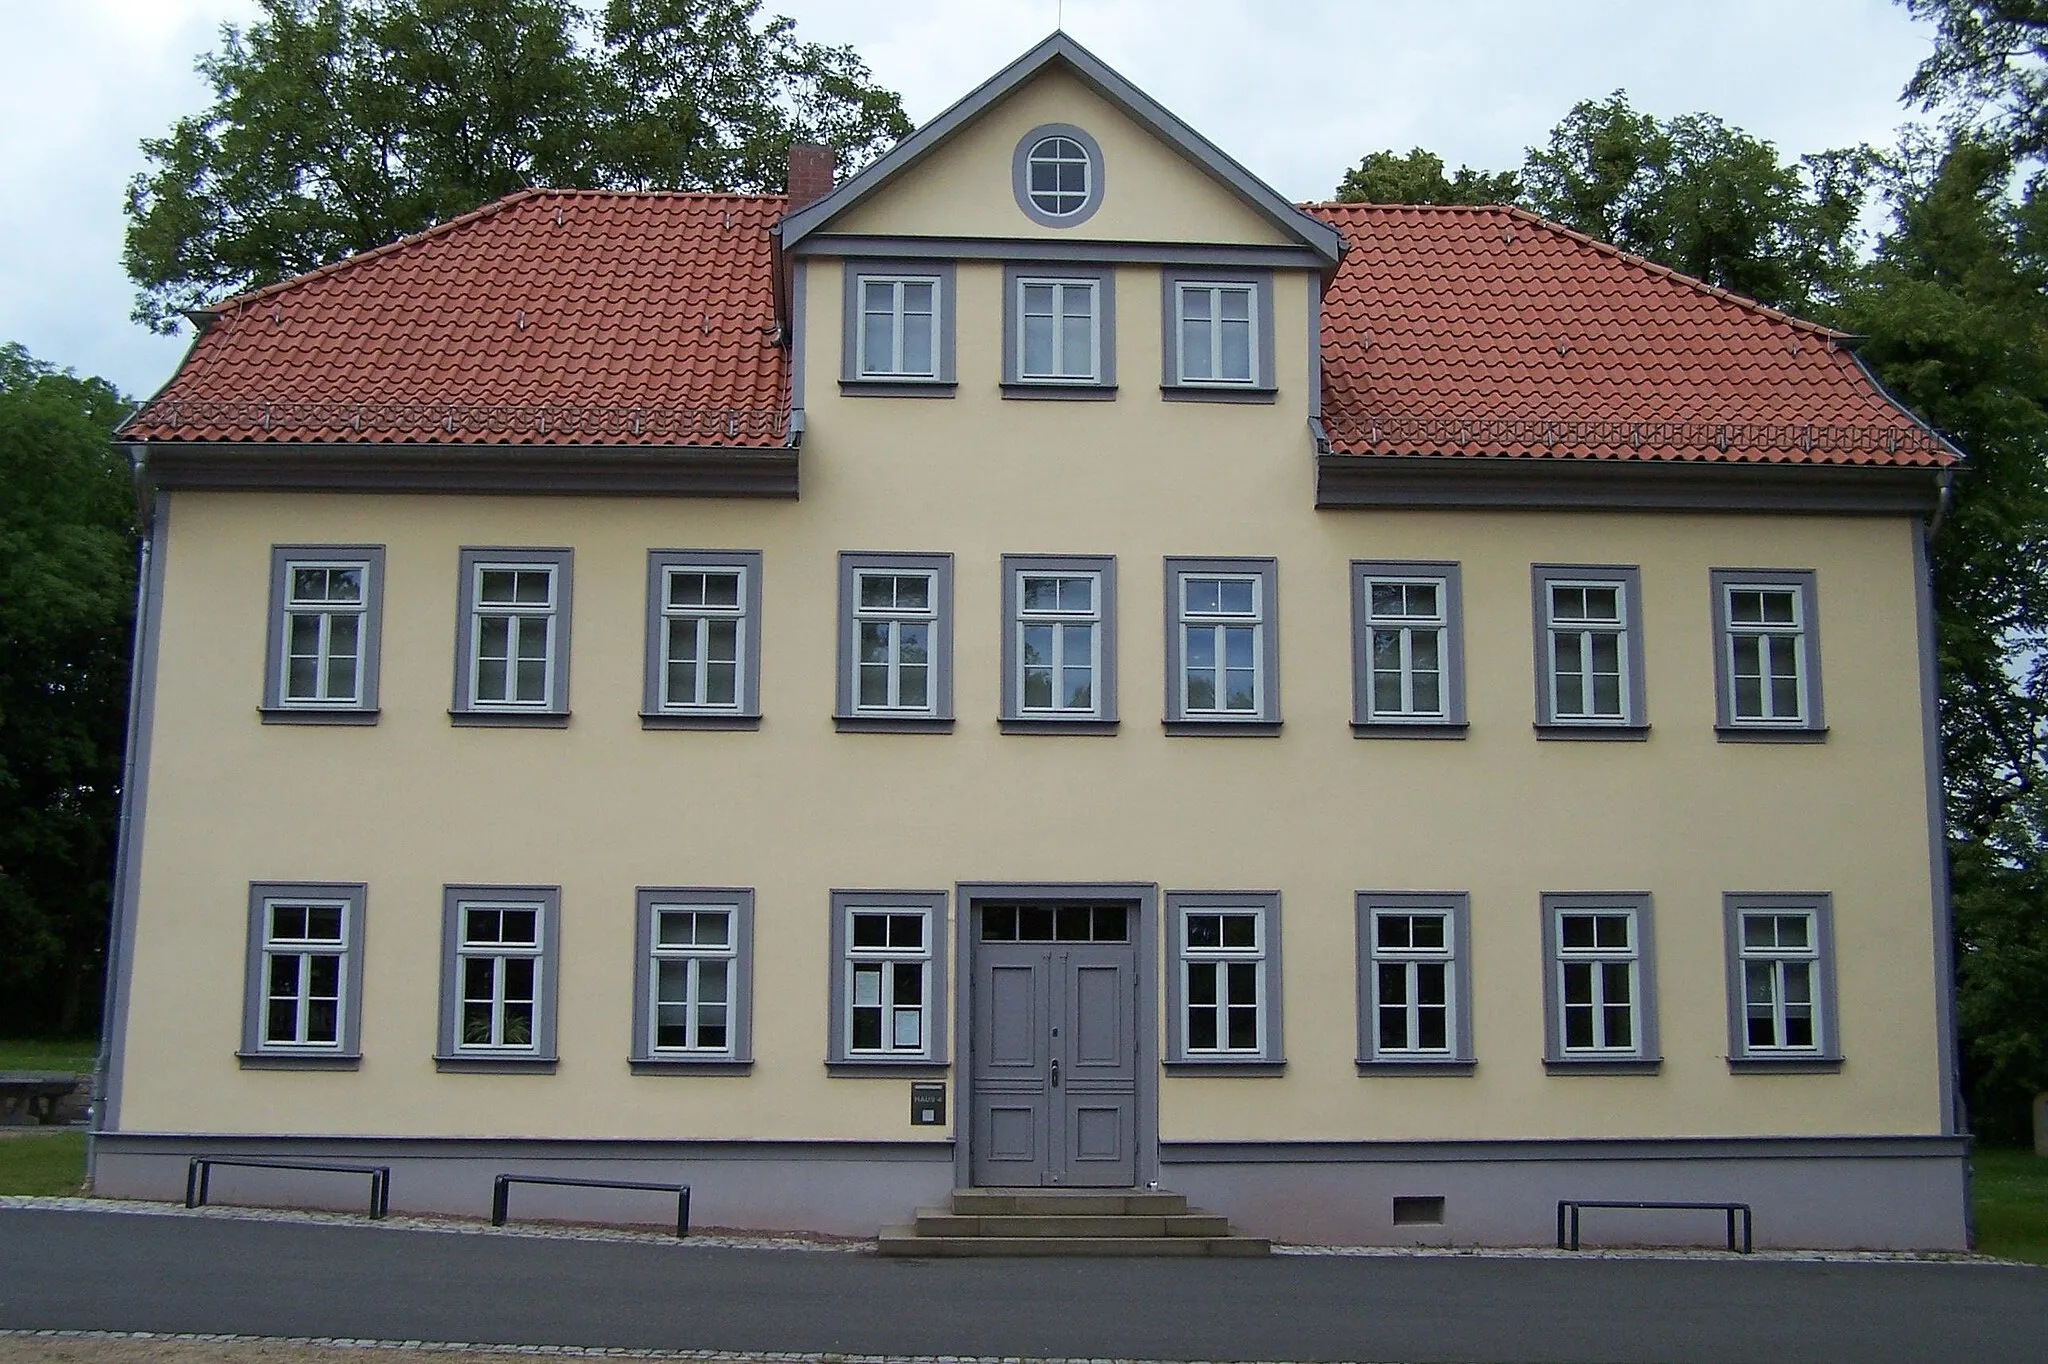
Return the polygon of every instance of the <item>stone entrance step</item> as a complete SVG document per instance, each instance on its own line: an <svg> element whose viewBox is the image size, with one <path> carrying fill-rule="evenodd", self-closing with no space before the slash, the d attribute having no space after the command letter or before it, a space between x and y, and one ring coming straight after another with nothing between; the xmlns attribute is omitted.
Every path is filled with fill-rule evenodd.
<svg viewBox="0 0 2048 1364"><path fill-rule="evenodd" d="M1232 1235L1225 1217L1189 1208L1183 1195L1151 1190L1061 1190L1035 1189L966 1189L953 1191L950 1209L918 1209L912 1226L884 1228L877 1246L881 1254L903 1256L1259 1256L1271 1253L1268 1239Z"/></svg>

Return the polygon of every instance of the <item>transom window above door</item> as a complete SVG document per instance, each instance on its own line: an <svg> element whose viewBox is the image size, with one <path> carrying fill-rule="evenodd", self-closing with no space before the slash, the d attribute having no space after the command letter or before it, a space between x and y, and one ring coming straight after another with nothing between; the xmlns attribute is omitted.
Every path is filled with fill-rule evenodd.
<svg viewBox="0 0 2048 1364"><path fill-rule="evenodd" d="M1130 942L1130 909L1128 905L1048 904L993 904L980 907L980 940L984 942L1123 943Z"/></svg>

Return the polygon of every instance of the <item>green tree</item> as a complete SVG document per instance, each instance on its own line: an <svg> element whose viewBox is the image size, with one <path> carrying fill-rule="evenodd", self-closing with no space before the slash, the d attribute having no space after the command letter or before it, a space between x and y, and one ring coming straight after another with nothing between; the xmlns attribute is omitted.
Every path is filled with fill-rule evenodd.
<svg viewBox="0 0 2048 1364"><path fill-rule="evenodd" d="M129 471L108 440L130 405L106 382L58 373L11 344L0 345L0 945L0 1032L74 1034L89 1030L97 1020L121 766L134 581L135 515Z"/></svg>
<svg viewBox="0 0 2048 1364"><path fill-rule="evenodd" d="M760 17L760 0L610 0L596 16L575 0L260 0L262 16L246 29L224 26L219 49L197 62L215 95L211 106L141 144L151 166L129 183L124 264L139 290L134 317L159 331L175 331L184 311L418 231L525 186L779 191L791 142L821 140L838 148L843 170L863 164L910 130L897 96L878 87L851 49L799 42L789 19Z"/></svg>
<svg viewBox="0 0 2048 1364"><path fill-rule="evenodd" d="M1371 153L1345 175L1335 194L1339 201L1402 204L1443 205L1512 204L1520 199L1520 189L1516 172L1489 173L1461 165L1453 176L1446 176L1443 158L1418 146L1402 157L1389 150Z"/></svg>
<svg viewBox="0 0 2048 1364"><path fill-rule="evenodd" d="M1948 103L2023 158L2048 153L2048 0L1900 0L1914 17L1932 20L1937 26L1936 49L1916 71L1904 96L1929 111Z"/></svg>

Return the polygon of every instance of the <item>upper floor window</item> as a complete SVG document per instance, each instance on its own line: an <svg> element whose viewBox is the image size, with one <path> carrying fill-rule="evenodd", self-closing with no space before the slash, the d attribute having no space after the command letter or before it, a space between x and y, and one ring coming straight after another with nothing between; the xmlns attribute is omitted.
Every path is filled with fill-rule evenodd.
<svg viewBox="0 0 2048 1364"><path fill-rule="evenodd" d="M1363 737L1378 734L1460 737L1465 727L1462 663L1460 567L1457 563L1353 561L1352 572L1354 696L1354 732Z"/></svg>
<svg viewBox="0 0 2048 1364"><path fill-rule="evenodd" d="M840 554L840 668L836 717L841 728L946 728L951 724L951 556L942 554Z"/></svg>
<svg viewBox="0 0 2048 1364"><path fill-rule="evenodd" d="M1030 130L1017 144L1012 161L1013 191L1018 205L1028 218L1042 226L1059 227L1070 226L1089 219L1101 205L1103 159L1100 145L1085 130L1066 124L1046 124Z"/></svg>
<svg viewBox="0 0 2048 1364"><path fill-rule="evenodd" d="M1003 392L1009 398L1110 399L1115 395L1114 301L1116 272L1112 267L1059 264L1040 266L1013 264L1004 266L1004 305Z"/></svg>
<svg viewBox="0 0 2048 1364"><path fill-rule="evenodd" d="M1099 726L1115 720L1115 559L1106 556L1068 557L1011 555L1003 559L1005 612L1003 720L1008 729L1055 729L1064 725Z"/></svg>
<svg viewBox="0 0 2048 1364"><path fill-rule="evenodd" d="M1639 572L1634 567L1537 565L1532 570L1536 602L1538 730L1546 737L1641 737L1647 730L1643 699Z"/></svg>
<svg viewBox="0 0 2048 1364"><path fill-rule="evenodd" d="M461 553L461 603L458 618L457 683L452 717L459 723L565 724L567 711L571 551L566 549L464 549Z"/></svg>
<svg viewBox="0 0 2048 1364"><path fill-rule="evenodd" d="M1820 687L1815 575L1811 570L1750 570L1714 569L1710 574L1715 635L1716 718L1719 735L1724 739L1816 739L1824 734Z"/></svg>
<svg viewBox="0 0 2048 1364"><path fill-rule="evenodd" d="M1270 559L1167 560L1169 609L1167 723L1195 728L1223 724L1269 730L1278 726L1276 616L1277 565Z"/></svg>
<svg viewBox="0 0 2048 1364"><path fill-rule="evenodd" d="M850 393L923 396L949 396L953 379L953 268L951 262L850 260L846 266L843 391Z"/></svg>
<svg viewBox="0 0 2048 1364"><path fill-rule="evenodd" d="M274 546L272 551L270 616L266 670L261 711L266 722L373 723L377 713L378 651L384 549L380 546Z"/></svg>
<svg viewBox="0 0 2048 1364"><path fill-rule="evenodd" d="M758 685L761 554L754 551L655 551L649 554L647 670L642 722L648 727L753 727L759 720Z"/></svg>
<svg viewBox="0 0 2048 1364"><path fill-rule="evenodd" d="M1274 395L1272 276L1270 272L1206 272L1166 271L1163 276L1163 396L1175 400L1271 402Z"/></svg>

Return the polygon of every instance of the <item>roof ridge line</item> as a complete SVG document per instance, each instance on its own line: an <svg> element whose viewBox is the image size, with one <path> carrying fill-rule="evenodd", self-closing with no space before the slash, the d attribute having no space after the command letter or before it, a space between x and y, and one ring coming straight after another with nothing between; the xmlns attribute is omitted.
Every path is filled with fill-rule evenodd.
<svg viewBox="0 0 2048 1364"><path fill-rule="evenodd" d="M1752 298L1721 287L1624 249L1515 205L1500 205L1501 209L1511 216L1537 226L1708 295L1780 322L1839 341L1846 341L1852 335L1790 314Z"/></svg>
<svg viewBox="0 0 2048 1364"><path fill-rule="evenodd" d="M242 294L232 295L197 311L219 314L231 308L239 308L294 287L443 234L506 209L545 192L534 187L526 187L485 203L464 213L370 249L350 254L306 272Z"/></svg>
<svg viewBox="0 0 2048 1364"><path fill-rule="evenodd" d="M1513 206L1499 203L1473 204L1410 204L1376 201L1317 200L1298 203L1296 207L1309 212L1319 209L1353 209L1399 211L1448 212L1503 212L1512 210Z"/></svg>

